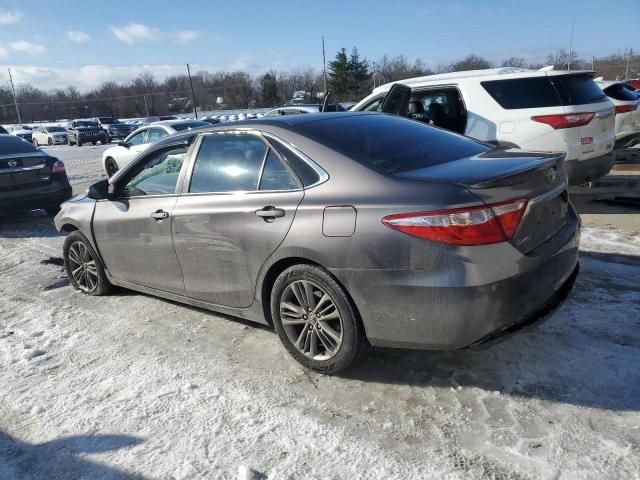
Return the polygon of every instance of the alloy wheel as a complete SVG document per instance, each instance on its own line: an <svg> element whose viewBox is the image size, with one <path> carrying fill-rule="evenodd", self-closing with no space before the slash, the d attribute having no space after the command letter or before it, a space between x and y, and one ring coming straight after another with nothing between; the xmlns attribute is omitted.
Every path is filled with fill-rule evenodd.
<svg viewBox="0 0 640 480"><path fill-rule="evenodd" d="M87 292L92 292L98 287L98 272L96 262L87 246L81 241L76 241L70 246L68 251L69 267L74 280L80 290Z"/></svg>
<svg viewBox="0 0 640 480"><path fill-rule="evenodd" d="M337 354L342 344L343 338L343 321L332 297L316 283L308 280L297 280L288 285L283 292L280 302L280 319L288 338L297 350L306 356L315 360L328 360Z"/></svg>

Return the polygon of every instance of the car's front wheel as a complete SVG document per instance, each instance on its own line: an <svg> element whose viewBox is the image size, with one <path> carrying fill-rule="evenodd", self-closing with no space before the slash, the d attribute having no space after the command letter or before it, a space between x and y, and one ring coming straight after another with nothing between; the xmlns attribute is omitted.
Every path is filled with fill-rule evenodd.
<svg viewBox="0 0 640 480"><path fill-rule="evenodd" d="M303 264L290 267L280 274L274 284L271 296L271 313L275 329L288 352L303 366L319 373L336 374L354 365L366 353L368 345L363 326L351 301L344 290L329 273L317 266Z"/></svg>
<svg viewBox="0 0 640 480"><path fill-rule="evenodd" d="M105 295L110 292L112 287L107 278L103 267L96 253L85 236L80 231L73 231L67 236L63 245L63 253L65 269L73 287L81 291L90 295L97 296Z"/></svg>

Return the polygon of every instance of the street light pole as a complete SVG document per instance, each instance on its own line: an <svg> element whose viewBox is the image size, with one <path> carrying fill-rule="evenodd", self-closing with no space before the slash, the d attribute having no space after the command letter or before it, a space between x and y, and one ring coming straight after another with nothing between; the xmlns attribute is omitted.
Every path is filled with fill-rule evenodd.
<svg viewBox="0 0 640 480"><path fill-rule="evenodd" d="M8 68L9 77L13 95L15 108L18 120L18 123L20 124L22 123L20 113L18 106L14 85L10 68Z"/></svg>
<svg viewBox="0 0 640 480"><path fill-rule="evenodd" d="M188 76L189 78L192 95L193 106L195 117L195 119L198 119L198 114L196 104L196 99L193 86L192 79L190 72L190 67L188 63L185 65L187 66Z"/></svg>

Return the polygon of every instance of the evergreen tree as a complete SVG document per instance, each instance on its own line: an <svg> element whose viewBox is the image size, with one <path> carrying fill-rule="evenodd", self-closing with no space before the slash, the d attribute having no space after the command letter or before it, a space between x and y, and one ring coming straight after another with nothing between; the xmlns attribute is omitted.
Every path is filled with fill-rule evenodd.
<svg viewBox="0 0 640 480"><path fill-rule="evenodd" d="M260 80L261 91L262 95L262 99L263 105L270 106L275 106L279 103L278 90L277 80L274 72L270 71L265 74Z"/></svg>
<svg viewBox="0 0 640 480"><path fill-rule="evenodd" d="M369 72L369 61L365 58L361 60L357 47L353 47L348 64L348 68L351 78L350 87L351 99L357 99L360 97L361 93L366 87L365 83L369 80L371 76Z"/></svg>
<svg viewBox="0 0 640 480"><path fill-rule="evenodd" d="M335 60L329 62L329 88L339 99L343 99L348 95L351 78L349 66L349 60L346 53L346 49L342 48L336 55Z"/></svg>

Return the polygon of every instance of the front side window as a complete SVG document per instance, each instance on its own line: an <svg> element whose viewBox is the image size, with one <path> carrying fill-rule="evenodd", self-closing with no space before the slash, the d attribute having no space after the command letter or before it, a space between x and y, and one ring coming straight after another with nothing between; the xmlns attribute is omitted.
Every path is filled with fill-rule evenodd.
<svg viewBox="0 0 640 480"><path fill-rule="evenodd" d="M128 146L144 144L147 133L147 131L146 130L136 134L133 136L126 142Z"/></svg>
<svg viewBox="0 0 640 480"><path fill-rule="evenodd" d="M187 154L187 147L180 146L158 151L152 153L140 162L139 166L133 170L133 174L122 188L119 196L124 197L133 197L151 195L162 195L175 193L176 186L179 174Z"/></svg>
<svg viewBox="0 0 640 480"><path fill-rule="evenodd" d="M267 152L267 147L263 141L255 135L242 133L240 134L230 133L206 135L203 139L194 166L189 192L193 193L214 192L257 191L262 166Z"/></svg>
<svg viewBox="0 0 640 480"><path fill-rule="evenodd" d="M385 97L383 96L374 100L368 104L363 108L363 111L370 111L377 112L381 110L382 104L383 101Z"/></svg>

